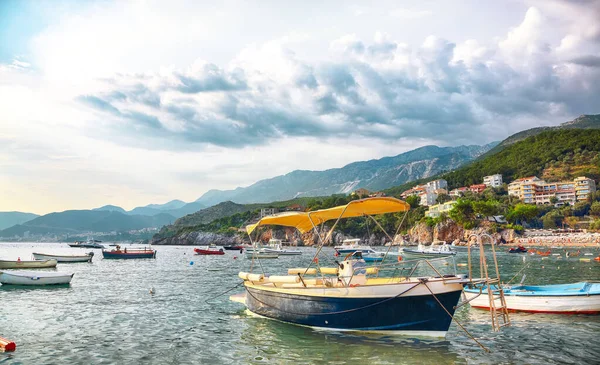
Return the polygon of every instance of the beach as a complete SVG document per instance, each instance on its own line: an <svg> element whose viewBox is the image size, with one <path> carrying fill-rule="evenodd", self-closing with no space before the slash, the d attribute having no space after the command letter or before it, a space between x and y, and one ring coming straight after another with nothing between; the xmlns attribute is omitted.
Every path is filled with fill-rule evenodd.
<svg viewBox="0 0 600 365"><path fill-rule="evenodd" d="M515 242L524 245L530 245L554 247L600 247L600 233L594 232L587 232L583 231L577 232L562 232L554 230L526 230L522 237L515 239Z"/></svg>

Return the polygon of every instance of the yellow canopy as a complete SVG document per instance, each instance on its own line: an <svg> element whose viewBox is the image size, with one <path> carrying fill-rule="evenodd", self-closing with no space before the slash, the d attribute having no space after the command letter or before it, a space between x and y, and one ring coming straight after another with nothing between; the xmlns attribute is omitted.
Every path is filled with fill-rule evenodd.
<svg viewBox="0 0 600 365"><path fill-rule="evenodd" d="M249 225L245 228L249 234L259 226L266 225L278 225L294 227L298 229L302 234L316 226L333 219L357 217L367 215L373 215L409 211L410 205L403 201L392 197L374 197L349 202L348 204L331 208L307 212L287 212L265 217L255 224Z"/></svg>

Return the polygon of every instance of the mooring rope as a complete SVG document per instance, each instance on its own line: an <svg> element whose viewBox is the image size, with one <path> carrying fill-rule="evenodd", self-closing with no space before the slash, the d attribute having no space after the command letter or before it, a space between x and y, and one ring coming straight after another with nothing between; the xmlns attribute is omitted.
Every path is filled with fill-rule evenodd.
<svg viewBox="0 0 600 365"><path fill-rule="evenodd" d="M205 300L205 303L208 303L213 300L217 298L230 292L235 289L244 284L244 280L233 287L224 292L219 294L215 296Z"/></svg>

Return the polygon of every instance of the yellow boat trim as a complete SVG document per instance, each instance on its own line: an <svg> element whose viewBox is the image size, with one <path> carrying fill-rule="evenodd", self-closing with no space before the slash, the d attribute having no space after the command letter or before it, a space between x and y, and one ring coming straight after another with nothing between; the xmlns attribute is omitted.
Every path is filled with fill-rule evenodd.
<svg viewBox="0 0 600 365"><path fill-rule="evenodd" d="M248 234L252 233L257 227L265 225L277 225L293 227L297 228L302 234L315 227L327 221L335 219L357 217L368 215L376 215L389 213L404 212L410 210L410 205L403 201L392 197L375 197L351 201L345 205L319 210L308 212L286 212L262 218L257 223L245 226Z"/></svg>

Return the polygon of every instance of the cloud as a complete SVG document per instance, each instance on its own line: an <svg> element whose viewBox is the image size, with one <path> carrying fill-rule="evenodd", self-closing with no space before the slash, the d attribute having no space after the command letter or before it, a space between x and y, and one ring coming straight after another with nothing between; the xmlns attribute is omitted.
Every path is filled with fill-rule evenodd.
<svg viewBox="0 0 600 365"><path fill-rule="evenodd" d="M572 63L589 67L594 67L599 68L600 66L600 56L590 55L584 55L571 59L570 62Z"/></svg>
<svg viewBox="0 0 600 365"><path fill-rule="evenodd" d="M390 11L389 15L396 18L405 19L416 19L426 17L432 15L432 12L429 10L420 10L404 8L397 8Z"/></svg>

